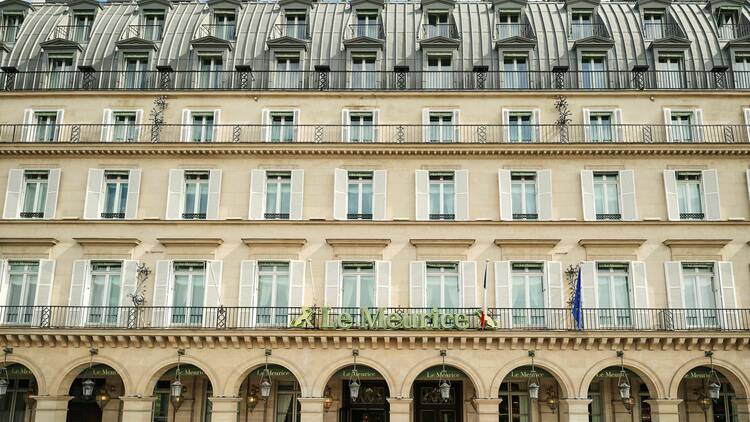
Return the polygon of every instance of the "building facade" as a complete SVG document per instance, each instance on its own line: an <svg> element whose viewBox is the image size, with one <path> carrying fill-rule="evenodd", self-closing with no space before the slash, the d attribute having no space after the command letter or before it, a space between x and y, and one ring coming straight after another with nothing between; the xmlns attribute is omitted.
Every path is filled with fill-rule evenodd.
<svg viewBox="0 0 750 422"><path fill-rule="evenodd" d="M0 277L0 422L750 422L750 3L737 0L685 1L530 0L385 2L374 0L329 3L293 0L275 2L134 0L126 1L0 1Z"/></svg>

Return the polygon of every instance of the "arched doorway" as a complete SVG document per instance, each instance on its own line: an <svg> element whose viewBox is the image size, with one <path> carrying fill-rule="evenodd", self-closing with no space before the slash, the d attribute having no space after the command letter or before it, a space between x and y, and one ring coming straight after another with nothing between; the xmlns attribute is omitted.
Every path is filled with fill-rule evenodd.
<svg viewBox="0 0 750 422"><path fill-rule="evenodd" d="M353 422L388 422L390 408L387 400L390 395L389 385L380 372L366 365L357 364L343 367L338 370L329 378L324 391L326 414L326 421Z"/></svg>
<svg viewBox="0 0 750 422"><path fill-rule="evenodd" d="M651 406L647 401L657 396L651 390L648 383L637 373L627 367L619 366L610 366L598 372L594 377L588 387L588 398L592 400L589 406L589 422L651 422Z"/></svg>
<svg viewBox="0 0 750 422"><path fill-rule="evenodd" d="M152 422L173 422L178 421L211 422L211 403L210 399L213 395L212 383L202 369L192 364L179 364L165 371L158 379L153 391L154 401Z"/></svg>
<svg viewBox="0 0 750 422"><path fill-rule="evenodd" d="M561 388L554 376L547 371L537 366L528 365L513 369L503 380L498 392L501 401L499 405L499 422L559 422L560 418L558 410L560 397L562 397Z"/></svg>
<svg viewBox="0 0 750 422"><path fill-rule="evenodd" d="M684 422L737 422L737 408L735 402L736 392L731 382L721 371L713 369L709 366L699 366L688 371L680 382L677 395L682 401L679 406L680 420Z"/></svg>
<svg viewBox="0 0 750 422"><path fill-rule="evenodd" d="M424 370L417 375L412 385L411 394L413 398L413 417L415 422L462 422L468 419L468 414L476 413L471 400L477 396L476 387L468 375L459 368L444 363L440 365L432 366ZM441 355L445 356L445 352L441 351Z"/></svg>
<svg viewBox="0 0 750 422"><path fill-rule="evenodd" d="M298 399L301 395L300 383L292 372L283 366L269 363L251 370L240 386L239 395L242 400L240 401L239 416L241 421L272 422L300 422L300 412L301 408Z"/></svg>
<svg viewBox="0 0 750 422"><path fill-rule="evenodd" d="M124 393L124 384L118 372L107 365L94 363L83 370L76 376L71 385L68 393L71 398L68 402L67 422L116 422L120 421L121 403L119 399Z"/></svg>
<svg viewBox="0 0 750 422"><path fill-rule="evenodd" d="M31 397L38 393L36 380L32 372L26 366L19 364L7 364L8 387L4 395L0 396L0 422L33 421L35 418L35 402Z"/></svg>

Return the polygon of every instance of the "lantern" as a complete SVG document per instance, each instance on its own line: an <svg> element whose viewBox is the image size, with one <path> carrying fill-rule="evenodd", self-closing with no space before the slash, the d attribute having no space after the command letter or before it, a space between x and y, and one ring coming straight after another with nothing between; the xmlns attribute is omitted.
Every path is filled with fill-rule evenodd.
<svg viewBox="0 0 750 422"><path fill-rule="evenodd" d="M627 374L624 368L624 351L618 351L617 354L621 361L621 365L620 372L618 376L618 388L621 400L625 401L629 399L631 394L631 387L629 383L627 378Z"/></svg>
<svg viewBox="0 0 750 422"><path fill-rule="evenodd" d="M712 400L716 400L720 398L721 384L718 375L714 369L713 360L713 352L709 351L705 352L705 357L709 357L710 361L710 377L711 381L708 387L708 395Z"/></svg>
<svg viewBox="0 0 750 422"><path fill-rule="evenodd" d="M111 397L107 391L105 390L107 389L102 389L96 396L96 401L100 408L103 409L109 401L110 401Z"/></svg>
<svg viewBox="0 0 750 422"><path fill-rule="evenodd" d="M0 368L0 397L5 396L7 392L9 384L9 380L7 368L7 355L13 352L12 348L7 347L3 349L4 353L4 357L3 364L2 368Z"/></svg>
<svg viewBox="0 0 750 422"><path fill-rule="evenodd" d="M712 382L709 386L708 388L709 396L712 400L716 400L719 399L721 386L716 382Z"/></svg>
<svg viewBox="0 0 750 422"><path fill-rule="evenodd" d="M250 391L250 393L247 397L247 407L249 412L253 412L258 403L259 398L258 397L258 392L256 387L252 387Z"/></svg>
<svg viewBox="0 0 750 422"><path fill-rule="evenodd" d="M630 392L631 388L626 379L621 382L620 382L618 386L620 397L622 400L626 400L630 398Z"/></svg>
<svg viewBox="0 0 750 422"><path fill-rule="evenodd" d="M444 380L439 384L440 395L443 400L446 401L450 398L450 384L445 380Z"/></svg>
<svg viewBox="0 0 750 422"><path fill-rule="evenodd" d="M271 392L272 382L270 376L270 372L268 369L268 357L271 353L271 349L266 349L264 353L265 353L265 366L261 378L260 385L260 390L261 396L264 400L270 397Z"/></svg>
<svg viewBox="0 0 750 422"><path fill-rule="evenodd" d="M324 396L324 403L323 403L325 411L327 411L332 407L333 401L332 397L331 396L331 389L332 388L328 387L325 389Z"/></svg>
<svg viewBox="0 0 750 422"><path fill-rule="evenodd" d="M528 352L529 357L531 357L531 371L529 375L528 386L529 397L533 400L539 399L539 391L540 387L539 376L535 369L535 365L534 361L535 357L535 352L536 351L532 350Z"/></svg>
<svg viewBox="0 0 750 422"><path fill-rule="evenodd" d="M170 393L171 397L175 398L176 397L181 397L183 392L183 385L178 376L170 385Z"/></svg>
<svg viewBox="0 0 750 422"><path fill-rule="evenodd" d="M356 360L359 354L359 350L355 349L352 351L353 359L353 367L349 383L349 389L351 401L356 401L359 396L359 392L361 384L358 373L356 365Z"/></svg>
<svg viewBox="0 0 750 422"><path fill-rule="evenodd" d="M95 386L95 382L91 379L87 379L83 381L82 394L85 399L90 399L93 395L94 390Z"/></svg>
<svg viewBox="0 0 750 422"><path fill-rule="evenodd" d="M451 386L448 380L448 375L445 364L445 358L447 354L446 350L441 350L440 354L442 358L442 368L439 375L438 388L439 388L440 396L443 401L448 401L450 398L450 392Z"/></svg>
<svg viewBox="0 0 750 422"><path fill-rule="evenodd" d="M528 386L529 397L533 400L535 400L539 398L539 391L540 387L536 382L532 381Z"/></svg>
<svg viewBox="0 0 750 422"><path fill-rule="evenodd" d="M9 383L8 378L7 380L4 376L3 378L0 378L0 397L1 397L6 395Z"/></svg>

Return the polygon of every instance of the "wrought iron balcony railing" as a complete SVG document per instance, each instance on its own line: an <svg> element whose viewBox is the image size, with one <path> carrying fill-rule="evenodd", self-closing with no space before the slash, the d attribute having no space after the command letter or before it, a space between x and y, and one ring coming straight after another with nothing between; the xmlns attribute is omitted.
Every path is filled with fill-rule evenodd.
<svg viewBox="0 0 750 422"><path fill-rule="evenodd" d="M92 32L92 25L59 25L54 28L48 39L63 39L80 43L84 43L90 40Z"/></svg>
<svg viewBox="0 0 750 422"><path fill-rule="evenodd" d="M496 25L496 32L495 36L496 40L502 40L517 36L527 38L534 38L534 34L531 26L527 23L500 23Z"/></svg>
<svg viewBox="0 0 750 422"><path fill-rule="evenodd" d="M378 23L372 23L370 24L350 24L349 29L347 34L347 38L350 39L362 37L367 37L380 40L385 40L385 35L382 26Z"/></svg>
<svg viewBox="0 0 750 422"><path fill-rule="evenodd" d="M401 321L397 329L408 330L437 329L470 330L481 329L481 308L369 308L364 312L359 308L337 308L263 307L120 307L30 306L1 306L0 311L0 328L45 329L190 329L227 330L260 329L319 329L332 328L333 321L344 312L352 316L352 329L387 329L385 318L393 314L399 314L390 321ZM569 308L490 308L488 314L486 329L506 331L640 331L666 332L681 331L691 332L750 331L750 309L583 309L581 321L575 322ZM434 318L435 313L442 315L453 315L451 326L446 326L446 318ZM456 327L457 315L462 322Z"/></svg>
<svg viewBox="0 0 750 422"><path fill-rule="evenodd" d="M686 37L679 25L673 23L651 22L647 21L643 23L643 35L646 40L656 40L671 37L676 37L681 38Z"/></svg>
<svg viewBox="0 0 750 422"><path fill-rule="evenodd" d="M150 41L160 41L163 35L164 25L162 24L153 24L149 25L128 25L123 32L120 39L139 38Z"/></svg>
<svg viewBox="0 0 750 422"><path fill-rule="evenodd" d="M600 23L579 23L573 22L570 26L569 36L572 41L594 36L609 38L610 36L605 25Z"/></svg>
<svg viewBox="0 0 750 422"><path fill-rule="evenodd" d="M459 35L458 31L455 25L451 23L444 23L440 24L422 24L422 34L421 39L425 40L437 37L442 37L452 39L458 39Z"/></svg>
<svg viewBox="0 0 750 422"><path fill-rule="evenodd" d="M232 41L236 39L236 24L202 24L197 33L197 38L208 36L212 36L223 40Z"/></svg>
<svg viewBox="0 0 750 422"><path fill-rule="evenodd" d="M718 33L719 39L724 40L732 40L747 37L750 33L750 25L746 24L722 24L718 26Z"/></svg>
<svg viewBox="0 0 750 422"><path fill-rule="evenodd" d="M272 30L269 34L269 39L275 39L283 37L289 37L301 40L306 40L310 38L308 25L305 23L298 23L294 24L278 24L274 25Z"/></svg>
<svg viewBox="0 0 750 422"><path fill-rule="evenodd" d="M469 71L411 71L405 70L383 71L331 71L325 70L303 71L234 70L214 71L94 71L82 70L60 71L18 71L7 67L0 74L0 91L73 90L213 90L345 91L370 90L389 91L461 91L596 90L750 90L750 71L717 70L713 71L672 71L650 70L616 71L491 71L480 69Z"/></svg>
<svg viewBox="0 0 750 422"><path fill-rule="evenodd" d="M17 39L20 32L20 25L12 25L8 26L2 25L4 26L0 26L0 42L7 43L16 43Z"/></svg>
<svg viewBox="0 0 750 422"><path fill-rule="evenodd" d="M148 124L0 124L0 143L132 143L145 142L178 143L369 143L441 144L464 143L474 144L495 143L517 144L550 143L577 143L600 144L629 143L747 143L750 132L750 125L662 125L658 124L590 125L571 124L564 127L553 124L508 124L436 125L388 124L365 126L357 125L348 128L370 128L372 136L367 138L345 139L342 134L347 126L335 124L262 125L246 124L196 125L164 124L160 125Z"/></svg>

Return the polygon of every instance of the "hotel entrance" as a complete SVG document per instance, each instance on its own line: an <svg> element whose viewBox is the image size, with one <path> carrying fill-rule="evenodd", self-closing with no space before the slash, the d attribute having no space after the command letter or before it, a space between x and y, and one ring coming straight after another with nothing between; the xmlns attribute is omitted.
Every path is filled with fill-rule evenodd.
<svg viewBox="0 0 750 422"><path fill-rule="evenodd" d="M450 396L446 399L442 398L439 383L438 381L419 381L414 384L415 394L415 404L416 422L461 422L463 413L462 409L463 385L462 381L453 381L450 385Z"/></svg>
<svg viewBox="0 0 750 422"><path fill-rule="evenodd" d="M342 422L388 422L388 389L386 383L380 380L361 380L360 390L357 398L353 400L348 381L343 381L342 390L346 393L343 395L344 403L342 410Z"/></svg>

